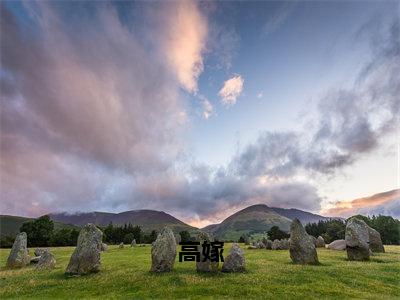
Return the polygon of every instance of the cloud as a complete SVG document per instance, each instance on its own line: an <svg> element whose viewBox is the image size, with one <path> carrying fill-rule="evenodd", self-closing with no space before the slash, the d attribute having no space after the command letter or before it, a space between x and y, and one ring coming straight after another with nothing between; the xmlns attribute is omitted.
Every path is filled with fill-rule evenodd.
<svg viewBox="0 0 400 300"><path fill-rule="evenodd" d="M237 99L241 94L243 90L243 86L244 82L243 78L239 75L234 75L233 77L229 79L224 82L223 86L219 92L219 97L220 95L223 104L227 106L231 106L235 104Z"/></svg>
<svg viewBox="0 0 400 300"><path fill-rule="evenodd" d="M208 26L206 18L201 12L196 1L179 1L177 2L169 2L166 10L169 12L166 21L166 30L162 30L162 50L165 55L170 66L173 70L181 86L190 93L194 93L198 91L197 81L204 68L203 55L206 49Z"/></svg>
<svg viewBox="0 0 400 300"><path fill-rule="evenodd" d="M263 98L263 91L259 91L261 92L257 93L256 97L259 99Z"/></svg>
<svg viewBox="0 0 400 300"><path fill-rule="evenodd" d="M391 215L398 218L400 217L400 189L396 189L388 192L381 193L368 197L361 198L353 200L345 201L339 201L335 203L333 207L326 210L325 213L329 215L336 216L344 216L348 217L356 214L379 215L377 214Z"/></svg>
<svg viewBox="0 0 400 300"><path fill-rule="evenodd" d="M295 9L296 3L292 2L283 2L285 3L281 3L279 7L275 10L271 17L268 19L263 28L263 35L266 36L271 34L277 31L280 27L284 25L284 24Z"/></svg>
<svg viewBox="0 0 400 300"><path fill-rule="evenodd" d="M207 119L213 114L213 107L212 105L208 99L204 99L202 103L203 107L203 116L206 120Z"/></svg>
<svg viewBox="0 0 400 300"><path fill-rule="evenodd" d="M396 42L397 23L383 42L374 48L375 55L362 71L351 89L332 89L320 100L319 116L312 130L295 132L262 132L258 139L237 153L226 167L214 168L193 162L181 139L188 116L187 104L181 94L181 88L196 94L198 78L202 72L204 44L206 40L206 21L196 3L184 1L161 6L150 4L149 19L154 15L160 16L159 22L146 29L144 36L152 35L157 41L149 46L130 24L123 23L113 4L99 4L78 23L67 22L67 17L52 4L43 2L25 4L30 19L22 23L2 2L1 17L1 138L1 213L33 216L56 211L90 211L94 210L117 211L147 208L167 211L188 221L201 219L218 220L233 210L257 203L316 211L320 209L321 200L315 187L296 176L302 172L330 173L353 162L361 155L379 147L380 140L395 130L399 113L399 52ZM239 74L225 82L220 94L224 105L233 105L243 90L243 79ZM214 112L210 100L202 100L203 116L207 118ZM71 11L78 8L72 2Z"/></svg>
<svg viewBox="0 0 400 300"><path fill-rule="evenodd" d="M400 49L398 45L399 23L396 19L380 36L382 43L377 45L373 44L373 56L360 72L354 85L349 89L335 88L327 91L318 103L318 114L311 127L304 127L301 131L277 132L262 131L257 140L245 147L234 156L231 162L232 167L242 176L261 176L265 175L289 178L305 172L310 175L313 173L332 174L337 170L350 165L364 155L380 147L382 138L390 137L395 140L394 134L399 127L400 103Z"/></svg>
<svg viewBox="0 0 400 300"><path fill-rule="evenodd" d="M3 2L1 12L1 86L8 86L7 93L2 93L1 118L2 192L1 211L29 214L34 208L44 212L56 209L76 210L118 206L108 194L119 185L121 178L129 178L131 186L135 186L138 174L145 177L169 170L181 152L182 117L185 113L185 104L179 93L179 87L171 77L168 64L153 59L141 41L128 26L122 24L113 6L100 5L78 24L66 24L61 13L53 5L42 2L25 4L30 17L30 28L19 22Z"/></svg>

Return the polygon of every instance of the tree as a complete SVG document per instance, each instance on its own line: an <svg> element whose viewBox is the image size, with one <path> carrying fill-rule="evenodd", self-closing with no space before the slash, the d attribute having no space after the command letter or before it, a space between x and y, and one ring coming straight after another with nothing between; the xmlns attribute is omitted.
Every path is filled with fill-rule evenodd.
<svg viewBox="0 0 400 300"><path fill-rule="evenodd" d="M267 232L270 239L273 240L277 239L279 240L287 238L289 238L290 235L283 231L277 226L274 226Z"/></svg>
<svg viewBox="0 0 400 300"><path fill-rule="evenodd" d="M51 237L53 233L54 227L54 223L47 214L32 221L25 222L20 228L20 232L26 232L28 237L28 246L34 247L37 246L49 246Z"/></svg>
<svg viewBox="0 0 400 300"><path fill-rule="evenodd" d="M124 244L131 244L133 240L134 238L135 240L135 237L133 233L127 233L124 237L124 241L123 239Z"/></svg>
<svg viewBox="0 0 400 300"><path fill-rule="evenodd" d="M185 230L186 231L182 231L179 233L181 237L181 242L184 243L189 242L191 241L191 237L189 232Z"/></svg>
<svg viewBox="0 0 400 300"><path fill-rule="evenodd" d="M54 231L50 241L50 245L53 246L76 246L77 244L77 240L79 235L79 231L77 229L73 228L62 228Z"/></svg>

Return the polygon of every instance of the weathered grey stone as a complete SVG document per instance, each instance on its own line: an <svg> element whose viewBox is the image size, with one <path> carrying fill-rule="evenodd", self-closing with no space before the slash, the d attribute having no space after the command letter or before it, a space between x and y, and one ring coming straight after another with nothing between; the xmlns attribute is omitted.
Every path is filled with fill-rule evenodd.
<svg viewBox="0 0 400 300"><path fill-rule="evenodd" d="M320 247L324 248L325 246L325 242L322 236L318 236L318 238L316 240L316 247Z"/></svg>
<svg viewBox="0 0 400 300"><path fill-rule="evenodd" d="M243 251L237 243L234 243L231 248L229 254L225 257L224 262L222 266L222 272L244 272L245 270L245 259Z"/></svg>
<svg viewBox="0 0 400 300"><path fill-rule="evenodd" d="M119 249L125 248L124 247L124 243L122 241L119 245Z"/></svg>
<svg viewBox="0 0 400 300"><path fill-rule="evenodd" d="M369 246L371 251L374 252L385 252L383 244L381 238L380 233L374 229L368 226L369 236L369 242L370 240Z"/></svg>
<svg viewBox="0 0 400 300"><path fill-rule="evenodd" d="M218 272L219 262L212 262L208 259L205 261L203 261L205 257L202 252L201 250L200 253L200 261L196 263L196 271L199 272ZM199 232L196 239L200 244L200 250L202 249L202 245L205 241L206 242L208 243L213 242L213 238L208 233L204 232Z"/></svg>
<svg viewBox="0 0 400 300"><path fill-rule="evenodd" d="M70 259L70 261L66 270L66 274L79 275L99 271L101 263L100 260L100 252L102 244L102 237L103 233L93 224L89 223L82 228L79 234L77 245Z"/></svg>
<svg viewBox="0 0 400 300"><path fill-rule="evenodd" d="M281 244L280 240L276 239L275 239L272 244L272 245L271 249L274 250L280 250L281 248Z"/></svg>
<svg viewBox="0 0 400 300"><path fill-rule="evenodd" d="M108 251L108 245L105 243L101 243L101 246L100 251L104 252Z"/></svg>
<svg viewBox="0 0 400 300"><path fill-rule="evenodd" d="M7 261L6 266L9 268L20 268L25 266L29 264L30 262L30 258L28 253L27 244L27 233L23 232L17 235Z"/></svg>
<svg viewBox="0 0 400 300"><path fill-rule="evenodd" d="M362 220L355 218L350 218L347 222L345 236L347 255L349 260L353 260L360 261L369 260L370 255L369 242L369 234L368 225Z"/></svg>
<svg viewBox="0 0 400 300"><path fill-rule="evenodd" d="M309 235L311 238L315 247L317 247L317 238L313 237L315 236Z"/></svg>
<svg viewBox="0 0 400 300"><path fill-rule="evenodd" d="M53 254L48 250L45 251L41 253L43 254L41 255L37 265L36 268L37 270L50 269L54 269L56 264L56 260Z"/></svg>
<svg viewBox="0 0 400 300"><path fill-rule="evenodd" d="M292 259L293 263L300 264L317 264L318 260L317 253L313 240L310 235L308 235L301 223L296 217L292 222L290 229L290 246L289 250L291 259Z"/></svg>
<svg viewBox="0 0 400 300"><path fill-rule="evenodd" d="M34 255L38 257L39 256L40 256L45 252L49 250L46 248L36 248L34 251Z"/></svg>
<svg viewBox="0 0 400 300"><path fill-rule="evenodd" d="M325 246L327 248L333 250L341 251L346 249L346 241L343 239L339 239L341 240L336 240Z"/></svg>
<svg viewBox="0 0 400 300"><path fill-rule="evenodd" d="M247 249L252 250L258 249L256 246L250 245L247 247Z"/></svg>
<svg viewBox="0 0 400 300"><path fill-rule="evenodd" d="M37 264L39 261L41 256L36 256L34 257L30 257L30 264Z"/></svg>
<svg viewBox="0 0 400 300"><path fill-rule="evenodd" d="M261 240L258 244L258 248L260 249L264 249L267 247L265 245Z"/></svg>
<svg viewBox="0 0 400 300"><path fill-rule="evenodd" d="M131 243L131 247L135 247L136 245L136 241L134 238Z"/></svg>
<svg viewBox="0 0 400 300"><path fill-rule="evenodd" d="M151 272L167 272L172 271L174 264L176 256L176 244L175 237L171 229L166 226L158 236L155 242L153 243L151 253L152 261Z"/></svg>
<svg viewBox="0 0 400 300"><path fill-rule="evenodd" d="M271 250L272 248L273 242L271 240L267 239L265 245L267 250Z"/></svg>

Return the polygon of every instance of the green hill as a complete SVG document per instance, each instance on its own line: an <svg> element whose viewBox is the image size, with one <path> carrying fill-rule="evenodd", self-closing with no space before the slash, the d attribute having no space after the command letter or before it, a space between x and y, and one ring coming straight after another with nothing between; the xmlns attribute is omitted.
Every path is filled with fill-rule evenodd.
<svg viewBox="0 0 400 300"><path fill-rule="evenodd" d="M266 205L261 204L259 205L254 205L246 208L234 214L227 218L221 223L203 228L203 230L210 232L217 238L227 240L238 240L242 234L249 234L265 232L269 230L273 226L279 226L283 231L288 231L292 220L280 215Z"/></svg>

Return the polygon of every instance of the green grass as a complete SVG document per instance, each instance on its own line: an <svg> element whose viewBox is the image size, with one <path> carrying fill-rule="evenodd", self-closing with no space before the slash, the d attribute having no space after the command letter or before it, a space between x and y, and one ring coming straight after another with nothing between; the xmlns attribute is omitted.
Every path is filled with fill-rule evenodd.
<svg viewBox="0 0 400 300"><path fill-rule="evenodd" d="M322 298L400 299L400 246L386 246L387 253L374 255L370 262L347 262L345 251L335 251L319 248L318 253L321 264L317 266L307 266L293 265L290 260L288 251L256 250L245 250L245 254L248 272L241 274L196 274L194 263L176 261L174 271L166 274L153 274L149 272L151 246L119 249L115 246L110 246L108 252L102 253L102 272L79 277L67 277L63 275L74 247L51 248L57 259L57 268L52 271L37 271L31 266L17 270L6 270L3 266L0 271L0 299L9 298L51 299L58 298L73 299L94 298L98 297L122 299L133 298L202 298L269 298L280 299L295 298L299 299ZM0 265L4 266L10 249L0 249ZM225 245L224 255L229 249L231 245Z"/></svg>

